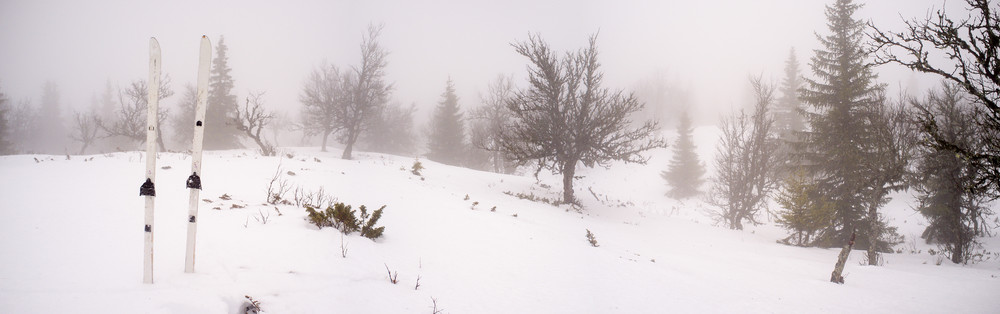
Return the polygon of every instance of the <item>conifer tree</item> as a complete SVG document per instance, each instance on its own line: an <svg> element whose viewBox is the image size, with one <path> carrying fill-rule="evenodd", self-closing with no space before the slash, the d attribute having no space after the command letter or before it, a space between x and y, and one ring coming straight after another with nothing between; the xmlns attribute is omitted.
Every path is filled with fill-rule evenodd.
<svg viewBox="0 0 1000 314"><path fill-rule="evenodd" d="M783 243L803 246L810 245L813 236L817 231L828 227L833 218L833 205L827 198L820 194L814 182L805 171L800 168L790 174L784 182L783 186L776 199L777 203L785 210L778 212L778 223L794 233L784 240Z"/></svg>
<svg viewBox="0 0 1000 314"><path fill-rule="evenodd" d="M32 126L30 137L28 144L29 150L34 152L55 154L64 152L68 143L67 138L68 133L63 116L62 107L58 85L53 81L46 81L43 85L41 99L36 124Z"/></svg>
<svg viewBox="0 0 1000 314"><path fill-rule="evenodd" d="M230 73L232 69L228 66L228 49L224 41L221 35L214 51L215 57L212 62L211 75L209 79L209 90L206 111L204 149L232 149L241 147L239 140L239 132L229 121L235 118L235 114L238 103L236 97L233 93L234 81Z"/></svg>
<svg viewBox="0 0 1000 314"><path fill-rule="evenodd" d="M802 103L799 96L799 90L803 84L798 61L794 48L792 48L786 61L784 71L785 76L779 87L781 95L777 100L774 110L775 120L775 128L778 136L782 143L780 151L781 156L780 160L784 166L781 172L789 172L799 164L793 160L794 147L800 142L800 135L805 129L805 119L802 113Z"/></svg>
<svg viewBox="0 0 1000 314"><path fill-rule="evenodd" d="M983 205L991 199L987 191L975 188L977 181L985 174L975 167L971 161L948 149L933 144L932 139L937 136L967 151L977 151L982 149L979 135L982 131L982 126L976 123L974 108L955 83L945 83L940 91L931 91L925 100L916 104L918 108L932 114L938 127L935 135L927 131L923 134L925 146L921 151L915 174L917 181L914 187L917 193L918 204L917 209L929 222L922 236L930 243L937 243L942 246L944 251L949 253L952 263L964 263L968 261L977 242L975 237L985 235L988 229L986 219L991 213L990 208Z"/></svg>
<svg viewBox="0 0 1000 314"><path fill-rule="evenodd" d="M806 133L804 158L821 194L828 196L834 207L834 221L818 235L816 244L828 247L839 247L847 244L854 230L858 230L858 246L863 249L877 244L881 250L888 249L883 233L890 231L878 217L877 208L887 202L885 184L901 180L901 173L889 173L887 168L875 162L885 156L882 144L887 132L881 132L886 122L880 115L885 112L879 108L884 103L883 86L876 83L877 76L872 72L862 45L864 24L852 16L862 6L850 0L838 0L825 8L830 33L824 36L816 35L822 46L816 50L809 64L816 79L805 78L806 85L801 91L802 100L811 107L807 114L810 130Z"/></svg>
<svg viewBox="0 0 1000 314"><path fill-rule="evenodd" d="M680 199L687 198L699 194L699 188L703 182L703 177L705 170L703 163L699 160L694 142L692 137L693 129L689 115L687 111L682 113L680 123L678 126L678 136L674 146L674 153L669 165L668 170L661 173L661 175L668 183L671 189L668 194L672 197Z"/></svg>
<svg viewBox="0 0 1000 314"><path fill-rule="evenodd" d="M430 129L427 158L442 163L452 165L459 165L463 163L467 150L463 117L453 82L449 77L445 90L432 118Z"/></svg>

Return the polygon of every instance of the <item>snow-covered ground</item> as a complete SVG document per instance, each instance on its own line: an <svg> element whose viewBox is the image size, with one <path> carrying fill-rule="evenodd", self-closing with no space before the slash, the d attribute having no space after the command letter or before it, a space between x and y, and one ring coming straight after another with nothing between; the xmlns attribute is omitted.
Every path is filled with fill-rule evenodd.
<svg viewBox="0 0 1000 314"><path fill-rule="evenodd" d="M158 168L155 225L155 285L142 284L143 199L138 194L145 154L134 152L74 157L30 155L0 157L0 313L237 313L247 294L260 302L266 313L432 313L435 304L442 313L698 313L710 312L825 313L1000 313L1000 262L997 257L971 265L955 265L927 253L933 247L916 240L900 246L907 253L886 255L884 267L861 266L862 252L854 252L846 268L846 285L827 282L839 250L785 246L774 242L787 234L771 223L736 232L714 225L704 212L709 207L699 200L675 201L664 196L667 188L659 173L670 159L667 149L654 152L648 165L616 165L609 169L583 169L575 186L582 210L519 199L504 192L557 199L561 194L560 178L548 174L540 177L500 175L447 166L424 160L423 177L409 173L415 158L357 152L354 160L341 160L339 151L324 153L315 148L286 148L280 157L262 157L248 150L205 153L202 199L199 221L196 274L183 273L188 190L183 186L191 163L187 154L160 153ZM318 229L307 222L302 207L264 205L268 184L278 167L286 180L311 192L321 188L350 205L387 206L381 222L386 228L384 237L374 242L355 234L343 238L348 257L341 257L341 235L332 228ZM899 194L885 212L908 239L919 235L925 220L910 209L911 197ZM699 153L709 166L715 131L703 127L696 131ZM987 252L1000 252L1000 241L984 238ZM584 236L589 228L601 246L592 248ZM398 275L398 284L389 283L387 268ZM911 245L921 253L909 253Z"/></svg>

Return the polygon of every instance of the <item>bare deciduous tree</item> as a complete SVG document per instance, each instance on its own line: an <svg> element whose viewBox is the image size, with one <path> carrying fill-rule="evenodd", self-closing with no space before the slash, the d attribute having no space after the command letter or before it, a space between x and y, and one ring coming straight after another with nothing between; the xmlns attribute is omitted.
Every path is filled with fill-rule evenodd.
<svg viewBox="0 0 1000 314"><path fill-rule="evenodd" d="M488 85L486 94L481 96L482 105L471 112L470 117L472 121L470 125L471 133L471 144L477 149L488 152L487 157L490 169L496 173L511 173L515 168L512 162L503 156L500 150L501 133L514 117L506 105L506 101L513 97L514 89L512 77L500 75Z"/></svg>
<svg viewBox="0 0 1000 314"><path fill-rule="evenodd" d="M303 105L302 116L303 129L307 135L322 135L321 151L325 152L329 135L333 134L343 126L338 118L342 115L342 111L350 100L349 87L344 84L345 80L338 68L333 65L322 64L315 69L307 79L300 98Z"/></svg>
<svg viewBox="0 0 1000 314"><path fill-rule="evenodd" d="M99 127L101 120L93 110L90 112L85 113L77 112L74 113L73 129L70 138L82 145L78 154L83 155L88 147L98 138Z"/></svg>
<svg viewBox="0 0 1000 314"><path fill-rule="evenodd" d="M121 136L142 144L146 139L146 115L148 103L148 89L146 80L135 80L125 89L119 91L119 100L120 108L110 124L102 120L99 126L108 136ZM170 80L169 74L161 80L159 95L160 100L170 97L173 93L169 86ZM163 125L170 111L164 106L158 106L158 125ZM157 128L158 145L161 151L166 151L161 128Z"/></svg>
<svg viewBox="0 0 1000 314"><path fill-rule="evenodd" d="M709 202L720 208L712 213L730 229L742 230L744 221L758 225L757 215L760 210L766 207L766 200L778 184L776 173L778 164L778 156L775 152L778 147L778 142L772 129L774 121L768 112L773 100L774 87L762 83L760 77L749 80L756 94L756 101L752 115L748 115L742 110L722 120L722 132L715 161L717 174L712 180L713 185L709 195Z"/></svg>
<svg viewBox="0 0 1000 314"><path fill-rule="evenodd" d="M991 191L996 198L1000 194L1000 131L1000 93L1000 11L991 0L966 0L970 13L968 18L954 20L941 9L923 18L904 21L906 28L900 32L887 32L880 30L872 23L868 23L871 41L869 48L874 54L876 64L897 64L905 66L912 70L936 75L958 84L977 101L977 122L986 130L993 130L981 133L982 149L973 151L951 142L942 134L933 114L927 110L922 110L920 121L927 133L931 135L934 143L941 148L956 152L971 160L972 166L987 173L976 181L976 188Z"/></svg>
<svg viewBox="0 0 1000 314"><path fill-rule="evenodd" d="M353 75L345 76L345 81L350 87L350 101L345 103L346 107L339 112L340 117L338 121L343 127L340 137L340 142L346 145L342 157L344 159L351 159L353 148L359 137L370 126L370 120L388 102L388 96L392 86L386 83L384 78L388 52L384 50L378 41L383 26L369 25L368 32L363 38L361 45L361 66L352 67Z"/></svg>
<svg viewBox="0 0 1000 314"><path fill-rule="evenodd" d="M265 156L273 156L276 154L275 147L262 137L262 131L273 121L275 116L273 112L266 109L264 105L263 96L264 92L251 92L247 98L243 108L237 107L236 112L236 116L233 121L236 128L244 134L241 134L253 140L260 148L261 154Z"/></svg>
<svg viewBox="0 0 1000 314"><path fill-rule="evenodd" d="M544 168L563 175L563 202L575 203L573 184L578 163L588 167L599 165L606 167L613 161L644 163L649 159L640 154L654 148L666 147L664 140L655 134L659 125L653 121L647 121L638 128L631 127L630 114L641 111L644 106L634 95L601 87L603 75L599 68L596 35L590 37L589 46L560 59L538 35L530 35L528 41L512 44L517 53L529 59L528 80L529 88L515 92L507 102L515 120L502 132L500 148L506 157L521 164L531 161L537 161L539 171Z"/></svg>

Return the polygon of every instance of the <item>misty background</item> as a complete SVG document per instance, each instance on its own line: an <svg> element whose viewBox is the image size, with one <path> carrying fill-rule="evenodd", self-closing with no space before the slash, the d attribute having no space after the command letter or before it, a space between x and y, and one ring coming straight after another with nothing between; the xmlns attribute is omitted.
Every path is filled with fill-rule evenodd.
<svg viewBox="0 0 1000 314"><path fill-rule="evenodd" d="M717 123L720 114L738 106L750 106L752 94L747 77L761 74L765 81L778 83L790 49L794 48L804 77L813 77L808 62L818 44L814 32L825 32L824 6L830 1L771 0L767 1L351 1L165 1L0 1L0 89L13 105L28 100L37 107L46 80L57 84L62 117L68 120L74 110L84 111L109 83L118 88L148 76L148 38L156 37L162 49L163 75L170 75L175 96L162 100L160 107L176 108L185 86L196 81L199 37L206 34L214 44L224 35L237 98L242 101L251 91L266 91L266 106L285 114L290 122L298 122L303 84L311 70L324 62L344 66L358 63L361 38L369 24L384 24L380 43L389 51L386 81L394 85L390 102L417 105L416 128L423 130L450 77L464 112L478 106L489 81L499 75L513 75L515 86L523 86L527 60L515 53L510 43L527 39L529 33L537 33L557 51L577 50L586 44L588 35L599 32L598 44L607 86L636 92L647 105L667 108L662 127L667 130L678 121L672 115L688 107L696 125ZM962 4L939 1L887 0L866 2L857 17L890 30L901 30L903 18L924 17L930 8L946 7L951 14L964 15ZM897 95L901 89L915 94L937 84L937 79L893 65L878 66L879 82L888 84L888 95ZM299 140L282 140L280 145L302 145Z"/></svg>

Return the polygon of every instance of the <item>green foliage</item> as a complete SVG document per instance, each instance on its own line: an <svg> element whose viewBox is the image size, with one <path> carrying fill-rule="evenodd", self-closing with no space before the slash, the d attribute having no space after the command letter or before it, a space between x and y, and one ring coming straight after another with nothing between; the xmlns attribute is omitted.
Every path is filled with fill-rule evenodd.
<svg viewBox="0 0 1000 314"><path fill-rule="evenodd" d="M833 203L821 195L815 183L810 179L805 171L800 169L791 175L785 183L776 200L784 210L779 213L778 223L793 232L792 236L783 241L788 244L790 240L794 240L791 244L803 246L810 245L811 237L818 231L832 224L834 213Z"/></svg>
<svg viewBox="0 0 1000 314"><path fill-rule="evenodd" d="M421 172L424 168L421 162L420 162L419 159L415 160L411 168L411 173L415 175L420 176L422 175Z"/></svg>
<svg viewBox="0 0 1000 314"><path fill-rule="evenodd" d="M356 211L351 209L351 206L343 203L336 203L322 211L318 211L312 205L305 205L309 222L315 225L319 228L328 227L336 228L346 235L356 231L360 231L361 235L367 238L374 240L382 236L385 230L384 226L376 226L378 220L382 217L385 206L383 206L369 215L366 207L363 205L359 207L360 213L360 219L356 215Z"/></svg>
<svg viewBox="0 0 1000 314"><path fill-rule="evenodd" d="M331 214L333 226L345 234L349 234L359 229L359 222L355 215L355 211L351 209L351 206L343 203L336 203L332 208ZM330 209L328 206L328 212Z"/></svg>
<svg viewBox="0 0 1000 314"><path fill-rule="evenodd" d="M361 216L360 222L361 226L361 235L372 240L376 239L382 236L385 228L384 226L377 227L375 226L377 222L381 217L386 206L384 204L382 207L372 213L370 217L368 216L366 206L360 206Z"/></svg>
<svg viewBox="0 0 1000 314"><path fill-rule="evenodd" d="M826 8L828 34L818 36L821 46L810 60L810 66L815 77L804 79L805 85L800 91L800 97L808 106L808 132L804 134L804 151L799 152L815 178L818 191L834 203L835 219L819 236L813 244L831 247L843 247L856 229L859 237L856 247L866 249L872 243L884 248L888 243L880 232L889 230L879 218L878 209L888 201L888 193L898 188L902 177L902 163L886 120L883 109L886 102L883 85L878 83L863 45L865 39L865 24L854 16L862 5L851 0L837 0Z"/></svg>

